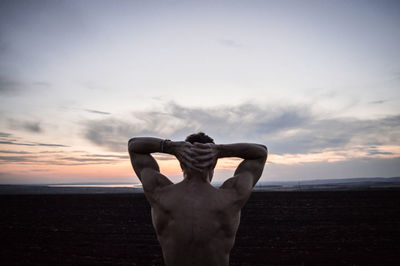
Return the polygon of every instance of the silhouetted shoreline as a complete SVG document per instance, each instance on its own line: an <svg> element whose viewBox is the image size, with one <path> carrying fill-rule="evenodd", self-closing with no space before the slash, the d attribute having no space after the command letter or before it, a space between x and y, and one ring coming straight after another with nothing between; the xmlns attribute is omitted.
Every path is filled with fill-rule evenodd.
<svg viewBox="0 0 400 266"><path fill-rule="evenodd" d="M231 265L396 265L400 260L400 213L397 208L400 204L400 188L387 190L288 192L254 192L241 214L241 224L238 231L235 245L231 253ZM116 265L163 265L161 251L151 224L150 207L142 193L98 194L80 194L27 195L0 195L2 218L0 222L0 230L2 237L2 247L0 253L2 265L95 265L99 264Z"/></svg>
<svg viewBox="0 0 400 266"><path fill-rule="evenodd" d="M141 188L123 187L67 187L54 187L46 185L0 185L0 195L3 194L9 195L13 194L24 195L38 195L61 194L108 194L139 193L143 193L143 190Z"/></svg>
<svg viewBox="0 0 400 266"><path fill-rule="evenodd" d="M254 189L254 191L266 192L281 191L335 191L358 190L377 190L382 189L387 190L400 188L400 177L393 177L389 178L360 178L338 179L331 179L323 180L323 179L299 181L265 182L259 182ZM143 193L143 190L139 184L109 184L111 183L99 184L94 183L86 184L78 184L33 185L0 185L0 194L87 194L98 194ZM221 184L216 183L215 186L220 186Z"/></svg>

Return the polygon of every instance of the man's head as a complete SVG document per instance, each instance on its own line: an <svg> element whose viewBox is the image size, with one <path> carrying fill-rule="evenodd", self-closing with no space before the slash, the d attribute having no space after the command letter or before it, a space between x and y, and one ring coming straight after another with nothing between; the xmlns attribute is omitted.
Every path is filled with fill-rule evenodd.
<svg viewBox="0 0 400 266"><path fill-rule="evenodd" d="M214 140L203 132L198 132L200 133L195 133L188 136L184 141L188 142L192 144L199 143L205 144L210 143L214 144ZM217 164L214 164L214 165L203 170L204 177L208 177L211 181L214 171L215 165ZM181 167L183 171L185 176L190 176L189 172L191 171L189 168L182 164L181 163Z"/></svg>
<svg viewBox="0 0 400 266"><path fill-rule="evenodd" d="M189 143L194 144L195 142L200 143L206 144L207 143L213 143L214 145L214 140L210 137L204 133L202 132L198 132L200 133L195 133L188 136L187 137L185 141L187 142L191 142Z"/></svg>

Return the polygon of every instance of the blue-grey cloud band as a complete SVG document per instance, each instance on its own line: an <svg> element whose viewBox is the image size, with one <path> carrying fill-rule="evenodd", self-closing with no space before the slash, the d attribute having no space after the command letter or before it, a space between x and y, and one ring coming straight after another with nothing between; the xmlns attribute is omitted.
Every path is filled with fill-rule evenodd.
<svg viewBox="0 0 400 266"><path fill-rule="evenodd" d="M87 154L83 153L73 154L70 156L64 156L67 154L63 151L52 153L51 152L51 156L47 156L48 152L45 154L39 154L35 152L23 152L19 151L13 152L12 151L0 150L0 164L4 164L15 163L29 165L66 165L73 166L84 165L107 164L111 164L119 162L122 160L129 160L129 156L127 155L96 154Z"/></svg>
<svg viewBox="0 0 400 266"><path fill-rule="evenodd" d="M198 131L204 131L221 143L250 141L255 142L261 142L267 144L271 152L279 154L288 153L304 153L313 152L328 148L338 150L352 146L367 150L379 145L398 145L400 137L400 115L383 117L378 119L332 118L322 118L315 114L306 106L269 107L246 104L216 108L197 108L185 107L171 103L160 111L133 112L130 117L111 117L103 119L85 121L84 136L93 143L113 151L122 152L126 150L126 142L130 137L147 135L165 137L182 141L187 134ZM370 150L372 154L378 150Z"/></svg>

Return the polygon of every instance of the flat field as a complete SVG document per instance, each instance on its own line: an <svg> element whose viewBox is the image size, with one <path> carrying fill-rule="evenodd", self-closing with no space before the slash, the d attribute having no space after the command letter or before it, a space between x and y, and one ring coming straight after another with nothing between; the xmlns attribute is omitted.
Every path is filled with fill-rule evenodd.
<svg viewBox="0 0 400 266"><path fill-rule="evenodd" d="M297 192L254 192L242 212L241 223L237 234L236 243L231 253L230 265L400 265L400 190L396 189L388 190ZM0 237L1 241L0 258L0 265L163 265L161 250L152 227L149 206L142 193L130 194L73 194L39 195L0 195Z"/></svg>

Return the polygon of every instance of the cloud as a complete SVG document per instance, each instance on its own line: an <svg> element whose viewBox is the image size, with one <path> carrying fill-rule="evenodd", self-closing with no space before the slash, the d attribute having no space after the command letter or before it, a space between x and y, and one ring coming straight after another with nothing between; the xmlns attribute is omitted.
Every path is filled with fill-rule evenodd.
<svg viewBox="0 0 400 266"><path fill-rule="evenodd" d="M45 143L29 143L19 142L8 140L4 141L0 141L0 144L11 145L28 146L38 146L55 147L69 147L69 146L61 144Z"/></svg>
<svg viewBox="0 0 400 266"><path fill-rule="evenodd" d="M40 123L38 122L26 122L23 124L23 128L27 130L27 131L34 132L41 132L42 130L40 126Z"/></svg>
<svg viewBox="0 0 400 266"><path fill-rule="evenodd" d="M32 83L33 86L44 87L46 88L51 87L51 83L43 81L37 81Z"/></svg>
<svg viewBox="0 0 400 266"><path fill-rule="evenodd" d="M20 143L13 141L0 141L0 144L13 145L29 146L36 146L36 145L29 143Z"/></svg>
<svg viewBox="0 0 400 266"><path fill-rule="evenodd" d="M126 155L121 155L101 154L80 154L77 156L73 156L59 157L55 159L59 162L63 162L63 164L71 162L73 162L81 164L106 164L119 162L122 160L128 160L130 156Z"/></svg>
<svg viewBox="0 0 400 266"><path fill-rule="evenodd" d="M11 134L3 132L0 132L0 137L7 137L11 136Z"/></svg>
<svg viewBox="0 0 400 266"><path fill-rule="evenodd" d="M51 87L51 84L47 82L43 81L27 81L18 77L14 74L15 75L12 75L4 73L0 73L0 95L5 96L18 96L28 91L42 91Z"/></svg>
<svg viewBox="0 0 400 266"><path fill-rule="evenodd" d="M396 81L400 80L400 72L397 72L393 73L393 75L394 77L389 81Z"/></svg>
<svg viewBox="0 0 400 266"><path fill-rule="evenodd" d="M243 47L243 45L234 40L230 39L223 39L219 40L219 42L221 45L235 48L239 48Z"/></svg>
<svg viewBox="0 0 400 266"><path fill-rule="evenodd" d="M112 113L101 111L89 109L85 109L85 111L92 113L104 115L109 115Z"/></svg>
<svg viewBox="0 0 400 266"><path fill-rule="evenodd" d="M15 163L27 165L35 165L33 166L42 165L69 165L73 166L82 165L107 164L111 164L121 162L122 160L125 161L129 159L129 155L119 155L97 154L78 154L75 156L65 156L65 153L59 152L55 154L53 153L50 155L46 153L23 152L23 151L14 152L10 151L0 151L0 153L5 153L10 155L0 155L0 164Z"/></svg>
<svg viewBox="0 0 400 266"><path fill-rule="evenodd" d="M98 158L98 157L103 158L121 159L129 159L129 156L127 155L116 155L100 154L88 154L83 156Z"/></svg>
<svg viewBox="0 0 400 266"><path fill-rule="evenodd" d="M44 143L34 143L34 145L39 146L54 147L69 147L71 146L60 144Z"/></svg>
<svg viewBox="0 0 400 266"><path fill-rule="evenodd" d="M0 153L13 154L31 154L31 152L21 151L14 151L4 150L0 150Z"/></svg>
<svg viewBox="0 0 400 266"><path fill-rule="evenodd" d="M394 155L394 153L393 152L385 151L381 151L375 148L369 148L367 151L369 155Z"/></svg>
<svg viewBox="0 0 400 266"><path fill-rule="evenodd" d="M266 144L269 148L270 152L278 154L293 153L297 154L315 152L325 149L336 150L354 148L367 150L369 146L384 145L399 145L400 133L400 116L389 116L379 119L331 118L323 118L312 112L308 106L290 106L280 107L252 105L248 103L235 106L226 106L218 108L206 108L184 107L174 103L170 103L158 110L152 110L132 113L126 118L111 117L104 119L85 121L84 126L84 136L93 143L113 151L126 152L127 148L127 141L134 136L153 136L181 140L191 133L200 131L204 131L215 139L217 143L244 142L254 142Z"/></svg>
<svg viewBox="0 0 400 266"><path fill-rule="evenodd" d="M375 101L370 101L369 104L382 104L388 101L386 100L377 100Z"/></svg>
<svg viewBox="0 0 400 266"><path fill-rule="evenodd" d="M107 162L107 163L115 161L115 159L103 158L91 158L73 157L63 157L58 160L65 161L71 161L83 163L92 162L99 162L103 163Z"/></svg>
<svg viewBox="0 0 400 266"><path fill-rule="evenodd" d="M5 54L5 53L9 48L9 47L4 40L0 39L0 56L1 54Z"/></svg>
<svg viewBox="0 0 400 266"><path fill-rule="evenodd" d="M79 153L74 156L53 156L54 160L53 164L62 165L83 165L106 164L111 164L121 162L121 161L125 161L129 159L128 155L103 154L93 154Z"/></svg>
<svg viewBox="0 0 400 266"><path fill-rule="evenodd" d="M293 134L288 136L276 136L271 146L271 150L278 151L278 153L301 153L319 150L327 148L336 149L345 149L354 146L393 145L399 145L398 140L400 136L400 116L389 116L384 118L372 120L365 120L350 118L345 119L341 118L335 119L322 119L314 118L308 125L304 125Z"/></svg>
<svg viewBox="0 0 400 266"><path fill-rule="evenodd" d="M357 177L391 177L398 176L400 171L400 157L396 157L392 158L351 158L343 161L327 162L315 162L311 163L287 165L277 164L268 164L263 173L263 176L267 179L271 181L292 180L301 181L315 179L346 178Z"/></svg>
<svg viewBox="0 0 400 266"><path fill-rule="evenodd" d="M127 153L119 154L96 154L88 153L85 151L69 151L67 152L61 149L49 150L26 151L22 150L17 151L7 150L0 150L0 164L13 163L28 165L64 165L69 166L103 164L111 164L129 160L129 156ZM7 145L34 147L57 147L61 148L70 146L61 144L32 142L22 142L11 138L12 134L0 132L0 137L2 137L0 144Z"/></svg>
<svg viewBox="0 0 400 266"><path fill-rule="evenodd" d="M33 157L31 156L0 156L0 162L8 162L6 163L15 162L26 162L31 161Z"/></svg>
<svg viewBox="0 0 400 266"><path fill-rule="evenodd" d="M29 132L38 133L42 132L42 128L40 126L40 122L34 121L18 121L13 119L9 119L9 124L12 129L21 129Z"/></svg>
<svg viewBox="0 0 400 266"><path fill-rule="evenodd" d="M20 83L8 78L3 75L0 75L0 95L9 96L13 96L19 94L21 86L21 84Z"/></svg>

